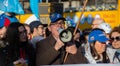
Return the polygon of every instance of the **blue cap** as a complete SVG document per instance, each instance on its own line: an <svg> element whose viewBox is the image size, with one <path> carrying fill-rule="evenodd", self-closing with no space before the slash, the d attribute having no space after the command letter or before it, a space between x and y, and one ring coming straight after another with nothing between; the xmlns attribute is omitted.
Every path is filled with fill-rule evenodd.
<svg viewBox="0 0 120 66"><path fill-rule="evenodd" d="M0 15L0 27L3 27L4 25L5 18Z"/></svg>
<svg viewBox="0 0 120 66"><path fill-rule="evenodd" d="M58 21L59 20L65 20L63 21L67 20L63 17L61 16L63 15L56 13L54 13L50 15L51 24L52 23L54 23Z"/></svg>
<svg viewBox="0 0 120 66"><path fill-rule="evenodd" d="M10 23L9 19L8 19L2 15L0 15L0 28L5 27L3 26L8 26Z"/></svg>
<svg viewBox="0 0 120 66"><path fill-rule="evenodd" d="M105 41L109 40L106 36L103 31L99 30L94 30L90 32L88 42L89 40L89 44L90 43L97 41L102 42L107 42Z"/></svg>

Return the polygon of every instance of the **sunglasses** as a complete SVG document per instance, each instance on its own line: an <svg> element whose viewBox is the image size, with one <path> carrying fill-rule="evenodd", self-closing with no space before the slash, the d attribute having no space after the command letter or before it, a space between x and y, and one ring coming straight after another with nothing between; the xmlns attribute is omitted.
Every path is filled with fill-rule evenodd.
<svg viewBox="0 0 120 66"><path fill-rule="evenodd" d="M120 40L120 36L116 36L118 37L111 37L111 40L114 41L114 40L119 41Z"/></svg>

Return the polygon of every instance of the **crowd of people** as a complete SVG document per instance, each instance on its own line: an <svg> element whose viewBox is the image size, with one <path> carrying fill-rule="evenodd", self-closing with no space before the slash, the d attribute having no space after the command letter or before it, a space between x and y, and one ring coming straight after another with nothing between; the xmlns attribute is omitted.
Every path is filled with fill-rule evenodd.
<svg viewBox="0 0 120 66"><path fill-rule="evenodd" d="M17 21L13 22L8 18L2 15L0 15L0 66L18 66L16 65L25 66L34 66L49 65L53 65L72 64L92 64L105 63L116 64L120 63L120 26L117 26L113 28L111 28L109 24L104 21L103 19L99 18L94 19L92 23L91 28L88 28L81 30L79 28L77 29L75 34L74 35L75 26L65 26L66 22L65 24L66 19L60 14L58 13L52 13L50 16L50 20L51 20L50 24L46 27L38 20L33 20L35 21L30 22L30 24L23 24L18 21L20 20L15 20ZM59 38L61 37L60 34L59 30L65 30L69 29L72 34L72 39L68 42L64 42Z"/></svg>

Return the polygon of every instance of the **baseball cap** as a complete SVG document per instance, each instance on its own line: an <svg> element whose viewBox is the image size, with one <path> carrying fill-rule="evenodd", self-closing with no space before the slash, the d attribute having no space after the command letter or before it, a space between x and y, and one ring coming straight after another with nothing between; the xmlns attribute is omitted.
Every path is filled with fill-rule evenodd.
<svg viewBox="0 0 120 66"><path fill-rule="evenodd" d="M112 29L110 25L107 23L101 23L98 28L102 29L106 32L104 33L110 33Z"/></svg>
<svg viewBox="0 0 120 66"><path fill-rule="evenodd" d="M50 15L51 24L52 23L54 23L58 21L59 20L65 20L63 21L67 20L63 17L61 16L63 15L56 13L54 13Z"/></svg>
<svg viewBox="0 0 120 66"><path fill-rule="evenodd" d="M0 28L4 27L5 25L6 27L9 26L10 22L10 20L2 15L0 15Z"/></svg>
<svg viewBox="0 0 120 66"><path fill-rule="evenodd" d="M103 31L99 30L94 30L90 32L88 42L89 40L89 44L90 43L97 41L101 42L105 42L109 40L105 35Z"/></svg>
<svg viewBox="0 0 120 66"><path fill-rule="evenodd" d="M41 25L43 24L39 21L34 21L29 24L30 25L30 29L32 33L33 31L33 29L39 26L40 25Z"/></svg>

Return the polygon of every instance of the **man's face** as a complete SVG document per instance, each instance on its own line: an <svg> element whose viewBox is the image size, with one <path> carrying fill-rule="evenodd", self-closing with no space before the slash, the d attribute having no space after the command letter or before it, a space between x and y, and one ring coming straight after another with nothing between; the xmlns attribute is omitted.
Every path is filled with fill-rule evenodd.
<svg viewBox="0 0 120 66"><path fill-rule="evenodd" d="M99 18L98 18L94 20L93 19L92 25L92 29L97 28L98 28L99 25L104 22L104 20Z"/></svg>
<svg viewBox="0 0 120 66"><path fill-rule="evenodd" d="M6 34L7 27L6 29L6 27L2 27L1 29L0 27L0 39L1 39L5 38Z"/></svg>
<svg viewBox="0 0 120 66"><path fill-rule="evenodd" d="M39 25L37 29L37 31L39 35L43 35L44 33L44 26L43 25Z"/></svg>
<svg viewBox="0 0 120 66"><path fill-rule="evenodd" d="M59 28L63 28L62 23L63 25L63 20L60 20L54 23L51 23L50 28L51 31L54 36L59 37L59 31L58 33Z"/></svg>

